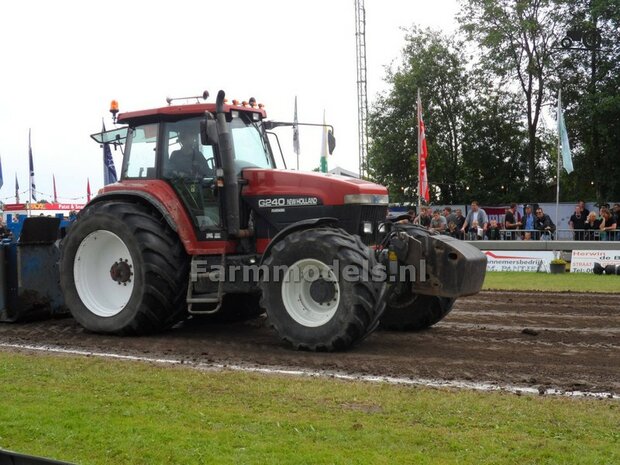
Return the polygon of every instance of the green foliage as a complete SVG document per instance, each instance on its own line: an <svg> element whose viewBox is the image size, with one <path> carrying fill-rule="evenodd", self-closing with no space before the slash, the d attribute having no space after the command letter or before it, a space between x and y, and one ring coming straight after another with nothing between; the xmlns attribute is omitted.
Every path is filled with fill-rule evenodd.
<svg viewBox="0 0 620 465"><path fill-rule="evenodd" d="M438 463L483 464L595 464L619 462L618 401L519 396L502 393L480 393L320 379L209 371L98 359L94 357L50 357L0 352L0 448L82 464L287 464L434 464Z"/></svg>
<svg viewBox="0 0 620 465"><path fill-rule="evenodd" d="M420 89L423 104L429 153L428 170L432 201L440 203L463 203L475 199L485 203L507 203L513 201L554 201L557 183L557 132L555 126L558 89L562 89L563 102L575 169L571 175L561 170L562 200L577 199L608 201L620 198L620 38L620 3L616 0L462 0L459 18L465 41L413 26L406 34L401 63L389 70L386 79L390 87L370 111L368 132L370 139L368 159L370 176L389 187L392 201L417 201L417 146L416 93ZM579 43L577 49L564 50L559 43L569 30L598 31L603 39L600 47L592 51Z"/></svg>
<svg viewBox="0 0 620 465"><path fill-rule="evenodd" d="M559 19L553 0L464 0L459 19L463 30L469 40L479 45L482 49L480 61L489 78L496 80L500 85L506 85L521 101L521 114L526 123L527 135L527 143L525 152L527 183L528 190L533 198L538 197L542 185L540 171L547 163L547 153L541 149L539 127L541 121L543 106L549 95L547 81L554 65L554 54L559 32Z"/></svg>
<svg viewBox="0 0 620 465"><path fill-rule="evenodd" d="M437 198L439 186L444 198L455 198L454 182L458 175L458 164L463 97L467 84L467 77L464 67L464 61L455 42L429 30L421 30L414 27L406 35L406 44L403 50L403 60L396 70L389 70L387 80L392 88L387 95L380 96L370 113L368 130L371 141L368 157L370 176L389 187L392 201L411 201L417 199L417 91L421 92L428 149L432 157L428 170L432 197Z"/></svg>
<svg viewBox="0 0 620 465"><path fill-rule="evenodd" d="M557 78L550 85L555 92L561 83L563 104L566 109L565 115L574 155L575 174L563 176L563 184L574 198L591 198L600 202L620 198L620 168L617 155L620 151L620 39L617 32L620 27L620 4L615 0L557 0L558 6L563 13L565 30L599 31L602 41L599 49L589 50L585 48L559 51L558 56Z"/></svg>

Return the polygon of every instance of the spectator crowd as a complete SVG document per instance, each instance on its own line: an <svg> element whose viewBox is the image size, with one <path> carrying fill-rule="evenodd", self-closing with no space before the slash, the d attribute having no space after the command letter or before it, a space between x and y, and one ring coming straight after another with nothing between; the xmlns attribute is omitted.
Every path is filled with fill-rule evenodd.
<svg viewBox="0 0 620 465"><path fill-rule="evenodd" d="M497 219L491 219L475 200L466 216L459 207L452 211L451 207L446 207L441 210L422 206L420 214L416 216L414 210L409 210L408 217L405 221L414 223L433 231L460 239L471 240L546 240L553 239L557 233L556 226L548 214L539 205L525 205L523 216L518 210L518 205L513 202L505 212L504 222L500 223ZM612 208L607 204L601 206L598 212L590 212L583 201L579 201L568 223L573 240L620 240L620 204L614 204Z"/></svg>

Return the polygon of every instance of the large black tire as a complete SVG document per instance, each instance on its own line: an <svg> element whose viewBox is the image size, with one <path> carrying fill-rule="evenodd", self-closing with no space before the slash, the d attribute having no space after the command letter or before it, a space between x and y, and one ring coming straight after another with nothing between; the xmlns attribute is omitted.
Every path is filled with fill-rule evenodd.
<svg viewBox="0 0 620 465"><path fill-rule="evenodd" d="M345 349L364 338L377 327L379 318L385 306L383 296L386 283L374 281L364 276L364 269L372 270L376 263L374 253L357 238L340 229L321 227L293 232L275 244L264 261L269 276L265 276L261 284L262 291L261 306L265 309L269 322L282 339L298 349L314 351L332 351ZM314 265L320 273L322 278L312 279L311 272ZM350 272L348 277L357 275L361 279L347 279L343 272L347 268ZM285 278L295 275L295 270L299 271L299 280ZM273 275L275 271L285 269L289 271ZM332 268L333 263L337 263L338 269Z"/></svg>
<svg viewBox="0 0 620 465"><path fill-rule="evenodd" d="M172 326L186 316L186 296L189 273L189 260L178 237L161 217L145 206L128 202L110 201L95 204L82 211L78 219L72 226L63 242L60 264L60 280L67 306L76 320L87 329L94 332L124 335L137 335L157 332Z"/></svg>
<svg viewBox="0 0 620 465"><path fill-rule="evenodd" d="M381 318L380 324L382 328L390 330L403 331L414 331L427 329L442 320L451 310L456 299L451 298L414 294L411 290L409 284L403 284L387 292L387 306Z"/></svg>

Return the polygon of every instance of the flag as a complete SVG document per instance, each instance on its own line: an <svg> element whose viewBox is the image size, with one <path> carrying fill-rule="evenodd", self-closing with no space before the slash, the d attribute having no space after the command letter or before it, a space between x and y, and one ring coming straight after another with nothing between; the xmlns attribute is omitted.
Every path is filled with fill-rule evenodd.
<svg viewBox="0 0 620 465"><path fill-rule="evenodd" d="M299 156L300 152L299 135L298 125L297 102L297 96L295 96L294 113L293 136L293 148L296 155Z"/></svg>
<svg viewBox="0 0 620 465"><path fill-rule="evenodd" d="M87 202L90 202L91 198L91 191L90 187L89 178L87 178Z"/></svg>
<svg viewBox="0 0 620 465"><path fill-rule="evenodd" d="M103 178L104 182L104 185L112 184L117 182L117 175L109 143L103 143L103 166L104 174ZM102 127L104 132L106 131L104 123Z"/></svg>
<svg viewBox="0 0 620 465"><path fill-rule="evenodd" d="M53 195L54 203L58 203L57 196L56 184L55 179L55 175L53 175Z"/></svg>
<svg viewBox="0 0 620 465"><path fill-rule="evenodd" d="M562 163L566 172L570 174L573 170L573 166L568 136L561 104L561 89L558 96L557 122L558 126L559 149L562 157Z"/></svg>
<svg viewBox="0 0 620 465"><path fill-rule="evenodd" d="M323 120L323 130L321 150L320 169L321 172L326 173L327 171L327 156L329 152L328 145L328 129L326 126L325 111L324 109Z"/></svg>
<svg viewBox="0 0 620 465"><path fill-rule="evenodd" d="M18 204L20 203L19 192L19 186L17 176L15 173L15 203Z"/></svg>
<svg viewBox="0 0 620 465"><path fill-rule="evenodd" d="M3 185L3 179L2 168L1 157L0 159L0 189Z"/></svg>
<svg viewBox="0 0 620 465"><path fill-rule="evenodd" d="M37 202L36 193L36 189L34 177L34 170L32 150L31 143L31 131L29 128L29 168L30 172L29 176L30 178L30 197L31 201Z"/></svg>
<svg viewBox="0 0 620 465"><path fill-rule="evenodd" d="M430 200L430 195L427 174L427 162L428 154L425 133L425 127L422 115L422 108L419 90L418 88L417 105L418 127L418 162L419 170L418 174L419 184L419 195L428 203Z"/></svg>

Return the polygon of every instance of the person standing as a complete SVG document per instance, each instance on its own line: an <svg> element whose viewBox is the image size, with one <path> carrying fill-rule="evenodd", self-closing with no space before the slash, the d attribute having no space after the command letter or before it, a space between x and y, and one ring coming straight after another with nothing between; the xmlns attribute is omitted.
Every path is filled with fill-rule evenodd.
<svg viewBox="0 0 620 465"><path fill-rule="evenodd" d="M425 207L421 207L421 211L419 216L414 220L414 223L429 229L431 222L430 208Z"/></svg>
<svg viewBox="0 0 620 465"><path fill-rule="evenodd" d="M488 225L488 218L486 212L480 208L477 201L473 201L471 204L471 210L469 211L464 224L460 231L464 233L468 232L469 234L470 240L474 240L478 237L484 237L485 232Z"/></svg>
<svg viewBox="0 0 620 465"><path fill-rule="evenodd" d="M543 212L542 208L538 207L536 211L535 229L540 232L540 239L548 240L552 239L552 235L555 231L555 226L551 219L548 215Z"/></svg>
<svg viewBox="0 0 620 465"><path fill-rule="evenodd" d="M2 217L0 217L0 239L6 239L11 237L11 232L7 226L6 225Z"/></svg>
<svg viewBox="0 0 620 465"><path fill-rule="evenodd" d="M573 234L574 240L584 240L584 232L587 215L583 214L582 210L579 204L575 208L575 212L570 218L569 223L569 227L574 231Z"/></svg>
<svg viewBox="0 0 620 465"><path fill-rule="evenodd" d="M504 226L506 230L505 240L511 240L516 239L516 230L521 229L522 223L521 218L517 210L517 203L511 203L510 208L506 210L505 217L505 222Z"/></svg>
<svg viewBox="0 0 620 465"><path fill-rule="evenodd" d="M616 226L615 240L620 241L620 204L616 203L613 207L612 212L614 214L616 222L617 228Z"/></svg>
<svg viewBox="0 0 620 465"><path fill-rule="evenodd" d="M460 207L455 210L456 223L456 227L454 229L454 237L458 238L459 239L464 239L464 234L462 231L465 222L465 218Z"/></svg>
<svg viewBox="0 0 620 465"><path fill-rule="evenodd" d="M586 221L584 225L585 232L584 233L585 240L593 241L594 240L599 240L600 232L600 227L602 220L597 218L596 212L590 212L587 217Z"/></svg>
<svg viewBox="0 0 620 465"><path fill-rule="evenodd" d="M530 237L534 235L535 227L535 221L536 219L532 211L532 206L528 204L525 208L525 213L522 219L522 229L525 231L530 233Z"/></svg>
<svg viewBox="0 0 620 465"><path fill-rule="evenodd" d="M586 207L585 203L583 200L579 200L578 203L579 208L580 206L581 212L585 218L587 218L590 212Z"/></svg>
<svg viewBox="0 0 620 465"><path fill-rule="evenodd" d="M498 220L493 219L491 221L490 219L490 224L488 229L487 236L489 240L501 240L501 229L497 221Z"/></svg>
<svg viewBox="0 0 620 465"><path fill-rule="evenodd" d="M443 211L443 215L446 219L446 222L449 229L450 223L454 223L456 226L456 214L452 211L451 207L444 207Z"/></svg>
<svg viewBox="0 0 620 465"><path fill-rule="evenodd" d="M433 216L431 220L430 229L431 231L435 231L439 233L443 233L447 230L447 225L446 218L442 216L440 211L441 210L437 209L433 212Z"/></svg>
<svg viewBox="0 0 620 465"><path fill-rule="evenodd" d="M602 232L601 236L601 240L607 241L615 239L615 233L617 226L617 224L614 216L608 208L604 207L600 209L602 221L600 225L600 229Z"/></svg>

